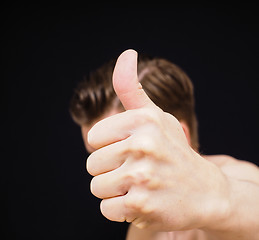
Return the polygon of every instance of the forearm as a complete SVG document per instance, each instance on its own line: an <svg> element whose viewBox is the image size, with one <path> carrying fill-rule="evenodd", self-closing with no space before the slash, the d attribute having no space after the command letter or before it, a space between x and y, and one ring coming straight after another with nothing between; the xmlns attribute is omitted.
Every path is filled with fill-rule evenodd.
<svg viewBox="0 0 259 240"><path fill-rule="evenodd" d="M238 180L230 179L230 191L229 210L225 216L220 222L212 219L208 225L202 229L208 237L208 239L222 239L220 240L237 239L248 240L259 239L259 199L259 185L252 182L242 180Z"/></svg>

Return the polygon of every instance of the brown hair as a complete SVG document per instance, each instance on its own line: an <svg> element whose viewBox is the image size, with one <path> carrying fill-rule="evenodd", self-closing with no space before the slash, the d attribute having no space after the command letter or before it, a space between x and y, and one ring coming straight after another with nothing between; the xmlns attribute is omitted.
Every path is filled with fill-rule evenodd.
<svg viewBox="0 0 259 240"><path fill-rule="evenodd" d="M188 126L190 133L192 147L198 150L199 145L198 140L198 132L197 121L195 113L194 92L192 82L185 72L178 66L162 58L152 58L140 56L138 62L138 76L144 90L154 103L166 112L173 114L179 121L184 121ZM90 124L100 117L100 116L114 107L122 108L122 106L119 102L112 85L112 77L113 69L115 65L115 61L110 61L91 73L80 82L74 92L70 105L70 113L75 122L80 125Z"/></svg>

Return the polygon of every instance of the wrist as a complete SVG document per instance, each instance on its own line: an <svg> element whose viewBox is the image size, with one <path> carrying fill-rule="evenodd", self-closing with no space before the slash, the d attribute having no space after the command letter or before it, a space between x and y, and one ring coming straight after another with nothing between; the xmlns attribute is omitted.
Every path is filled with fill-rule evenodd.
<svg viewBox="0 0 259 240"><path fill-rule="evenodd" d="M247 210L249 207L247 206L248 202L244 201L244 193L251 194L248 192L254 190L249 189L253 183L245 182L229 178L231 179L227 179L228 185L229 190L226 198L222 198L218 203L218 204L211 208L211 213L210 218L208 218L206 224L201 228L206 234L209 238L212 236L216 239L227 240L238 239L258 239L258 230L254 230L258 227L258 224L254 224L254 218L249 219L254 213L247 215ZM255 203L250 203L252 207Z"/></svg>
<svg viewBox="0 0 259 240"><path fill-rule="evenodd" d="M231 196L231 188L232 183L221 171L218 167L213 164L213 168L214 166L216 175L214 183L211 186L212 189L208 195L208 199L204 203L204 220L203 225L200 229L211 232L224 232L229 230L230 226L230 220L233 214L233 202Z"/></svg>

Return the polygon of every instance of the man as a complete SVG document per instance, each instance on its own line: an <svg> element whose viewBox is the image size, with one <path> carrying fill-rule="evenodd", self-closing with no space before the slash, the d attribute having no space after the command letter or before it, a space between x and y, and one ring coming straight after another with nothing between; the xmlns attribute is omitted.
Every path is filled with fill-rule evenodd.
<svg viewBox="0 0 259 240"><path fill-rule="evenodd" d="M70 109L73 119L81 126L83 138L88 151L92 152L87 161L87 171L94 176L91 182L91 190L94 195L102 199L101 206L102 215L113 221L126 221L132 223L128 232L127 239L230 239L259 239L259 171L256 165L244 161L240 161L228 156L203 156L198 153L197 123L194 111L193 88L189 78L180 68L164 59L142 60L137 68L137 53L132 50L127 50L120 55L115 66L113 74L113 83L111 79L111 63L101 68L91 75L89 79L79 85L72 100Z"/></svg>

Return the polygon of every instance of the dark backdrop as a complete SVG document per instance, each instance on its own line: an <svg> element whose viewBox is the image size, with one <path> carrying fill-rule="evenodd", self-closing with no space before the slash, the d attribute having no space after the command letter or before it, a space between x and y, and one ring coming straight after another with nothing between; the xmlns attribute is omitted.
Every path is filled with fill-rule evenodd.
<svg viewBox="0 0 259 240"><path fill-rule="evenodd" d="M85 169L85 162L87 157L80 134L80 129L72 121L68 112L69 99L77 82L81 80L83 75L111 58L116 57L126 48L133 48L142 53L164 57L180 65L193 80L195 87L201 146L202 152L208 154L225 153L240 159L245 159L258 164L258 59L259 55L258 46L259 39L256 7L233 6L201 7L188 6L182 7L172 5L116 8L106 5L99 8L90 6L75 10L59 8L41 8L35 5L31 9L14 6L10 8L2 8L2 30L1 44L3 73L1 93L2 103L3 136L4 144L1 160L1 180L4 217L4 236L11 239L123 239L128 224L112 223L101 216L99 209L99 200L92 196L89 190L90 177Z"/></svg>

